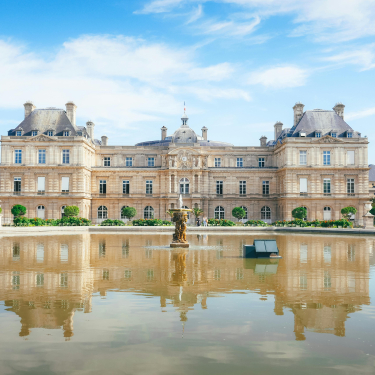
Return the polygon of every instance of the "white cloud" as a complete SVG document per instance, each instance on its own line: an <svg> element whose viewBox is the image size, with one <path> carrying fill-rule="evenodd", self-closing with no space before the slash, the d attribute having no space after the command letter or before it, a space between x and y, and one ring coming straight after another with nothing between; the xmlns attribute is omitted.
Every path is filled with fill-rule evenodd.
<svg viewBox="0 0 375 375"><path fill-rule="evenodd" d="M235 71L234 67L228 63L204 66L197 63L194 49L180 49L162 44L152 43L137 39L120 36L83 36L63 44L55 54L48 59L37 54L28 52L24 47L0 40L0 107L5 108L20 108L25 100L33 100L37 107L59 106L63 108L67 100L74 100L78 107L77 116L87 120L91 119L99 124L104 123L123 128L131 128L136 122L159 120L183 109L179 102L185 86L188 97L208 100L218 98L249 100L250 98L246 91L231 87L232 81L224 81L230 79Z"/></svg>
<svg viewBox="0 0 375 375"><path fill-rule="evenodd" d="M360 66L362 71L363 71L375 68L375 44L369 44L371 45L366 45L362 47L351 50L349 50L324 58L324 60L340 64L349 64L356 65Z"/></svg>
<svg viewBox="0 0 375 375"><path fill-rule="evenodd" d="M366 117L375 115L375 107L373 107L360 111L347 113L345 116L345 120L352 120Z"/></svg>
<svg viewBox="0 0 375 375"><path fill-rule="evenodd" d="M192 15L191 13L189 20L185 23L188 24L195 22L203 16L203 8L201 4L199 4L197 8L194 11L193 9Z"/></svg>
<svg viewBox="0 0 375 375"><path fill-rule="evenodd" d="M171 11L172 9L185 1L186 0L155 0L145 5L143 9L136 12L134 12L140 14L157 13L162 13Z"/></svg>
<svg viewBox="0 0 375 375"><path fill-rule="evenodd" d="M285 88L297 87L305 85L308 75L308 71L295 66L279 66L251 73L248 80L248 84L260 84L268 88L272 88L276 89Z"/></svg>
<svg viewBox="0 0 375 375"><path fill-rule="evenodd" d="M237 20L223 21L218 22L211 20L207 21L203 23L198 26L201 33L206 34L220 34L223 36L245 36L255 31L256 27L260 24L261 20L257 15L250 21L241 21Z"/></svg>

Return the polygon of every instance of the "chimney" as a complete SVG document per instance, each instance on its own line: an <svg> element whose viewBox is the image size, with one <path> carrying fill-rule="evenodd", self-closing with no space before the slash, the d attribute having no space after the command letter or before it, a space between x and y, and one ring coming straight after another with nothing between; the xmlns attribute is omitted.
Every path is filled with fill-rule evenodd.
<svg viewBox="0 0 375 375"><path fill-rule="evenodd" d="M108 137L104 135L104 136L101 137L102 144L103 146L107 146L108 144Z"/></svg>
<svg viewBox="0 0 375 375"><path fill-rule="evenodd" d="M266 136L262 136L260 139L260 146L262 147L266 147L267 142L267 138Z"/></svg>
<svg viewBox="0 0 375 375"><path fill-rule="evenodd" d="M95 124L91 121L89 121L86 123L86 127L87 133L88 133L90 138L93 140L94 138L94 128Z"/></svg>
<svg viewBox="0 0 375 375"><path fill-rule="evenodd" d="M25 113L25 118L29 116L31 113L36 108L32 102L30 101L26 101L25 105L24 103Z"/></svg>
<svg viewBox="0 0 375 375"><path fill-rule="evenodd" d="M204 126L203 126L201 130L202 130L202 136L205 141L207 141L207 134L208 128Z"/></svg>
<svg viewBox="0 0 375 375"><path fill-rule="evenodd" d="M279 121L275 123L274 128L274 140L276 141L279 136L280 135L282 131L283 123L282 123Z"/></svg>
<svg viewBox="0 0 375 375"><path fill-rule="evenodd" d="M66 103L66 114L71 123L75 128L76 125L76 110L77 106L71 101L70 101Z"/></svg>
<svg viewBox="0 0 375 375"><path fill-rule="evenodd" d="M344 118L344 111L345 105L339 102L333 107L333 109L339 117L340 116L343 120Z"/></svg>
<svg viewBox="0 0 375 375"><path fill-rule="evenodd" d="M303 114L303 110L304 106L302 103L298 102L294 105L293 109L294 111L294 126L297 125Z"/></svg>
<svg viewBox="0 0 375 375"><path fill-rule="evenodd" d="M165 139L167 136L167 129L164 125L161 129L161 140L165 140Z"/></svg>

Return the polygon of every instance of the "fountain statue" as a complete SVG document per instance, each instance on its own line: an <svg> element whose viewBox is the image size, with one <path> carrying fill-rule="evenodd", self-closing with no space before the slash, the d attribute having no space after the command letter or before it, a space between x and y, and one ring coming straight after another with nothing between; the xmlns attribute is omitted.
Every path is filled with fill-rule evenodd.
<svg viewBox="0 0 375 375"><path fill-rule="evenodd" d="M187 219L188 212L192 212L192 210L183 208L183 204L182 195L179 195L178 206L179 208L170 210L173 214L172 220L175 224L175 232L173 235L173 240L169 247L176 248L181 247L185 248L189 247L189 243L186 239Z"/></svg>

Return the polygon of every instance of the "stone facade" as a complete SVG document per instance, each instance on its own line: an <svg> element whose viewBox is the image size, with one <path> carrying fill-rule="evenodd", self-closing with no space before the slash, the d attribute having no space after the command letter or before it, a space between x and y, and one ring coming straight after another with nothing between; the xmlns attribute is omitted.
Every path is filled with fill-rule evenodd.
<svg viewBox="0 0 375 375"><path fill-rule="evenodd" d="M369 196L368 140L352 129L343 119L343 105L335 106L333 111L316 110L303 112L303 104L297 103L294 107L294 123L292 128L283 129L283 123L275 123L275 140L267 142L267 137L261 137L259 146L238 147L227 143L207 140L207 127L202 127L202 136L198 136L188 125L188 117L184 114L180 128L171 136L167 136L167 128L162 128L161 140L140 143L134 146L109 146L107 137L103 136L100 141L94 138L94 123L88 122L84 128L76 125L76 106L71 102L67 103L65 111L57 108L37 109L29 101L25 106L25 118L18 127L9 131L7 136L1 136L0 196L5 220L11 220L11 207L15 204L22 204L28 208L27 217L60 218L63 206L75 204L80 208L81 216L97 221L107 217L113 219L121 219L121 207L126 206L136 207L138 214L136 218L155 216L155 218L168 219L167 209L176 207L179 193L183 193L184 205L189 208L200 207L208 217L222 217L232 220L232 208L243 205L247 211L247 219L261 219L269 222L291 219L291 210L299 206L306 206L309 219L339 219L341 207L352 206L358 209L357 218L360 225L364 213L363 207Z"/></svg>

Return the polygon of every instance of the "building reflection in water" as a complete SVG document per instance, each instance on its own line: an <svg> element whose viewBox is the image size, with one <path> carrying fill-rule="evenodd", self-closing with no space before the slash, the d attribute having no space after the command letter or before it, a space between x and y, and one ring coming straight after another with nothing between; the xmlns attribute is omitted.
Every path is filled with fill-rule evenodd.
<svg viewBox="0 0 375 375"><path fill-rule="evenodd" d="M188 312L200 304L202 309L207 309L207 299L237 290L246 291L259 294L260 299L274 298L274 311L276 315L283 315L286 308L294 313L294 332L297 340L305 340L305 330L344 336L348 314L360 310L362 305L369 305L369 265L370 253L375 248L373 239L361 237L305 236L262 236L262 238L276 238L283 260L246 260L238 257L244 243L252 243L254 236L193 236L190 240L193 249L170 250L164 248L166 236L112 235L96 235L82 234L67 236L22 237L7 237L2 239L0 246L0 300L4 301L7 310L16 313L20 318L21 325L19 335L28 336L33 328L62 329L66 340L73 336L73 318L76 311L90 313L92 309L92 294L97 293L104 297L109 290L159 296L162 312L169 305L173 305L179 314L183 325L188 319Z"/></svg>

